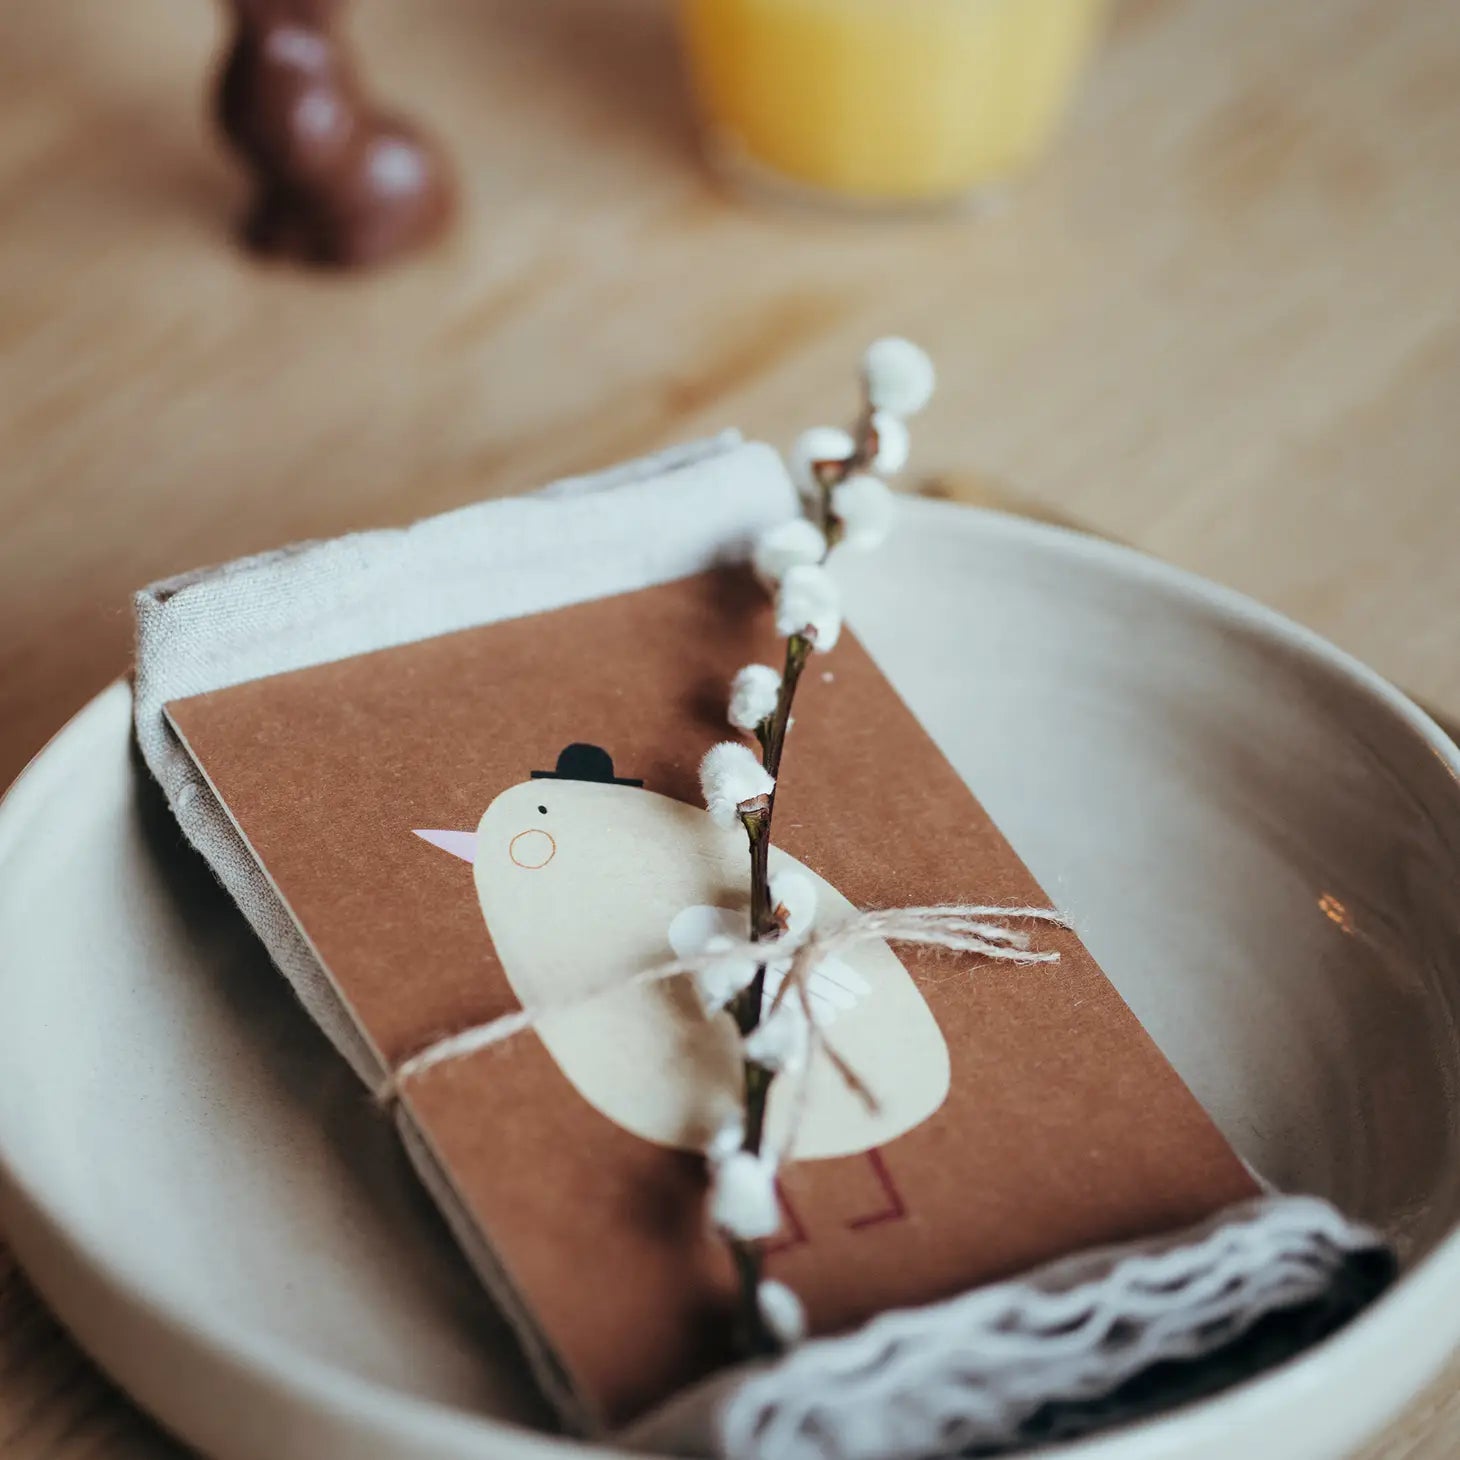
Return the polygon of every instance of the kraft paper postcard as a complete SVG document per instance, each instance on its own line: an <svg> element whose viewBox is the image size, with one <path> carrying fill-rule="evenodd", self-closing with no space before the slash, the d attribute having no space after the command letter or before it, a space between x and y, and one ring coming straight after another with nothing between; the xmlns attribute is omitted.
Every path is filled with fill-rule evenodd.
<svg viewBox="0 0 1460 1460"><path fill-rule="evenodd" d="M621 1423L729 1359L732 1266L704 1218L704 1142L737 1094L734 1042L680 981L632 984L588 1000L573 997L660 963L745 912L745 834L716 827L703 809L695 772L705 749L724 737L724 687L739 666L776 651L769 611L748 572L728 570L251 682L170 704L169 716L387 1068L443 1037L526 1006L559 1008L519 1037L429 1069L404 1092L406 1113L444 1183L436 1195L477 1238L478 1268L593 1421ZM1255 1193L1253 1180L1072 932L1053 931L1060 963L1020 968L981 965L968 955L866 944L822 971L810 990L841 1053L883 1098L872 1112L827 1067L813 1066L768 1267L804 1299L814 1333L838 1332L884 1309L934 1300L1080 1248L1179 1228ZM774 858L792 858L815 876L820 911L958 902L1047 904L1032 875L868 655L850 634L804 677L780 787ZM771 1123L791 1119L778 1089Z"/></svg>

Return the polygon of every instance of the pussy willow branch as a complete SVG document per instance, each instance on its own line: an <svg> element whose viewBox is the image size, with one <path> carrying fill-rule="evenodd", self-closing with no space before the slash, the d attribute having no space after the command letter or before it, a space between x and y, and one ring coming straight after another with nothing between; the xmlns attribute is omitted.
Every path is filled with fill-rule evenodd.
<svg viewBox="0 0 1460 1460"><path fill-rule="evenodd" d="M768 862L774 801L774 791L761 800L764 806L741 816L749 838L751 869L750 937L755 943L772 936L777 928L769 886ZM766 1101L770 1083L770 1071L747 1059L743 1064L746 1112L743 1150L760 1155L763 1140ZM762 963L757 969L752 981L731 1005L731 1011L742 1039L748 1037L759 1024L763 1010L766 969Z"/></svg>
<svg viewBox="0 0 1460 1460"><path fill-rule="evenodd" d="M768 866L775 801L773 788L763 806L741 816L749 839L751 862L751 939L757 942L772 938L781 931L770 896ZM771 717L755 731L766 770L774 778L778 778L797 688L814 645L812 637L800 633L789 636L776 707ZM863 408L854 436L854 455L840 462L817 462L812 471L820 491L820 524L828 544L823 563L843 534L832 512L833 488L874 461L879 445L870 401ZM748 1347L755 1353L774 1352L778 1346L759 1313L758 1289L764 1272L761 1243L735 1237L730 1243L741 1290L742 1321ZM763 1150L770 1093L776 1073L750 1058L743 1061L745 1116L742 1149L758 1157ZM763 1016L766 966L761 964L750 984L731 1003L730 1011L743 1041L758 1027Z"/></svg>
<svg viewBox="0 0 1460 1460"><path fill-rule="evenodd" d="M869 400L864 406L853 433L854 449L851 457L818 461L812 464L812 475L819 489L819 523L827 543L827 556L840 540L844 531L832 512L832 494L835 488L855 473L867 469L875 461L879 448L878 434L874 422L874 412Z"/></svg>
<svg viewBox="0 0 1460 1460"><path fill-rule="evenodd" d="M741 818L749 840L751 868L751 939L759 943L776 925L770 899L768 869L773 793L757 799L760 804L742 809ZM735 1236L729 1243L739 1283L743 1343L752 1356L775 1353L778 1346L761 1313L758 1297L764 1263L759 1242ZM758 1157L762 1151L767 1101L773 1072L747 1058L743 1062L745 1116L742 1149ZM766 970L761 963L749 985L731 1002L730 1011L743 1041L761 1022ZM763 755L769 755L768 741L763 743Z"/></svg>
<svg viewBox="0 0 1460 1460"><path fill-rule="evenodd" d="M768 723L763 751L765 768L772 777L778 776L796 690L813 647L812 640L802 634L794 634L787 641L786 655L776 709Z"/></svg>
<svg viewBox="0 0 1460 1460"><path fill-rule="evenodd" d="M797 686L812 649L811 639L797 633L788 639L786 658L776 709L765 725L761 738L764 764L772 778L778 774ZM763 819L758 820L754 832L747 819L751 850L751 936L756 942L774 936L780 931L769 890L768 862L775 797L774 789L769 795ZM760 1154L773 1072L748 1059L744 1064L746 1118L744 1149ZM742 1039L752 1033L762 1019L766 970L763 964L732 1010Z"/></svg>
<svg viewBox="0 0 1460 1460"><path fill-rule="evenodd" d="M749 840L751 861L751 939L758 942L776 937L781 930L770 894L768 866L775 801L774 788L765 799L765 806L742 816ZM812 639L797 633L787 640L786 664L775 710L760 735L764 765L772 778L778 774L797 686L812 649ZM743 1148L753 1154L761 1153L769 1094L774 1074L753 1060L744 1061L746 1115ZM731 1011L743 1039L758 1027L763 1013L766 968L761 964L749 986L732 1002Z"/></svg>

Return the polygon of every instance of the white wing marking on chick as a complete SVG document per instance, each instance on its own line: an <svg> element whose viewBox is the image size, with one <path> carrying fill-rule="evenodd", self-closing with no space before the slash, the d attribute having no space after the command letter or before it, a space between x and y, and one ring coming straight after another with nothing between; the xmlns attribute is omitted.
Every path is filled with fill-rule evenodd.
<svg viewBox="0 0 1460 1460"><path fill-rule="evenodd" d="M705 951L708 944L717 937L743 938L746 934L746 914L728 909L704 905L692 905L681 910L672 920L668 932L668 942L679 960L689 961ZM825 1025L858 1006L871 992L871 983L842 959L830 957L817 966L807 979L807 993L819 1023ZM782 956L768 961L765 993L767 1000L774 999L789 969L790 951Z"/></svg>

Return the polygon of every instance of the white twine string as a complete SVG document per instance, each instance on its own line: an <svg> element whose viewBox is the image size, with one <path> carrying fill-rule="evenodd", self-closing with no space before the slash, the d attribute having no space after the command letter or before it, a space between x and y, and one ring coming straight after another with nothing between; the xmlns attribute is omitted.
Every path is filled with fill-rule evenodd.
<svg viewBox="0 0 1460 1460"><path fill-rule="evenodd" d="M813 1007L807 981L823 960L870 940L946 948L975 953L990 960L1025 965L1059 962L1058 950L1032 951L1029 933L989 921L994 918L1040 922L1061 928L1070 926L1067 917L1050 908L946 905L863 911L840 925L814 930L795 952L789 971L763 1017L773 1016L793 986L808 1027L808 1051L795 1086L791 1114L776 1157L778 1163L791 1154L808 1106L814 1055L820 1049L846 1084L874 1116L880 1109L877 1097L831 1043Z"/></svg>
<svg viewBox="0 0 1460 1460"><path fill-rule="evenodd" d="M794 986L809 1025L813 1047L820 1046L849 1086L875 1111L875 1097L826 1039L807 992L807 979L826 957L864 942L877 940L932 946L973 953L990 960L1025 965L1057 962L1058 950L1032 951L1028 932L1002 925L1006 922L1031 921L1068 928L1066 917L1049 908L950 905L863 911L828 929L813 931L796 949L788 972L765 1015L773 1013ZM376 1091L377 1100L388 1107L399 1099L404 1085L433 1068L491 1048L533 1028L549 1017L576 1011L603 997L626 988L639 987L698 972L699 962L673 961L593 986L560 1003L522 1009L437 1039L400 1063ZM717 959L734 953L762 962L771 946L746 939L716 950ZM804 1104L804 1076L797 1102Z"/></svg>
<svg viewBox="0 0 1460 1460"><path fill-rule="evenodd" d="M582 991L572 999L534 1008L527 1007L437 1039L400 1063L376 1091L376 1100L388 1106L399 1099L403 1085L436 1066L463 1058L501 1043L533 1028L549 1017L578 1010L609 994L696 972L697 964L675 961L647 969L628 977L616 977Z"/></svg>

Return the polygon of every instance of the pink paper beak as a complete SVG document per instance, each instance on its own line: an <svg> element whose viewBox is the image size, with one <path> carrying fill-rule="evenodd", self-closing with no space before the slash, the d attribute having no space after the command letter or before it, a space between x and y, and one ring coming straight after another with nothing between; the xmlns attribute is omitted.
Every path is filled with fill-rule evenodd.
<svg viewBox="0 0 1460 1460"><path fill-rule="evenodd" d="M452 830L427 830L415 829L414 834L429 843L469 863L474 863L476 844L476 833Z"/></svg>

